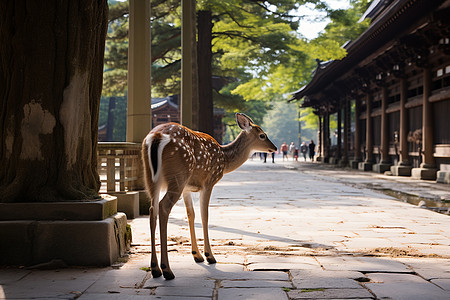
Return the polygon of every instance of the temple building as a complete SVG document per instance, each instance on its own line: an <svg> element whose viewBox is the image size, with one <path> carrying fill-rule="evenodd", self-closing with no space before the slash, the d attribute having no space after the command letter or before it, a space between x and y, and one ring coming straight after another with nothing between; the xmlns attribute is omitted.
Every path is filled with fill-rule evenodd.
<svg viewBox="0 0 450 300"><path fill-rule="evenodd" d="M347 43L343 46L347 52L347 56L341 60L326 62L319 62L310 83L294 93L292 100L302 100L302 107L312 107L319 119L319 160L326 163L334 163L362 170L382 173L389 171L396 176L411 176L415 178L450 183L450 17L450 0L375 0L362 17L372 19L369 28L355 40ZM331 148L329 121L332 114L337 115L337 145Z"/></svg>

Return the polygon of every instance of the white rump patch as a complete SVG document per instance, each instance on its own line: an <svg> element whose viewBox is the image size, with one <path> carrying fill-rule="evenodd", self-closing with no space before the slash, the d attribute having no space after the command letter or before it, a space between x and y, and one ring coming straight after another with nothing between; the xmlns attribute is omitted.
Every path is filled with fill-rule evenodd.
<svg viewBox="0 0 450 300"><path fill-rule="evenodd" d="M151 146L153 141L154 135L155 134L149 134L146 139L146 143L148 150L149 165L150 167L153 182L156 183L158 182L162 167L162 153L164 148L171 140L170 136L166 134L162 134L162 137L159 144L157 154L157 171L155 175L151 158Z"/></svg>

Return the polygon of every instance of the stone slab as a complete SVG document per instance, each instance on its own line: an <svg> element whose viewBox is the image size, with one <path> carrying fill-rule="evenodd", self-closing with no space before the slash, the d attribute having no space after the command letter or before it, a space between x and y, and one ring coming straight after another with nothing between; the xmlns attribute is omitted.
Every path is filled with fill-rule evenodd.
<svg viewBox="0 0 450 300"><path fill-rule="evenodd" d="M412 168L411 166L397 165L395 166L391 166L390 170L394 176L411 176L411 172Z"/></svg>
<svg viewBox="0 0 450 300"><path fill-rule="evenodd" d="M358 165L358 169L362 171L372 171L372 165L373 165L372 163L364 162L359 162Z"/></svg>
<svg viewBox="0 0 450 300"><path fill-rule="evenodd" d="M263 280L225 280L221 282L221 286L224 288L292 288L291 282L285 281Z"/></svg>
<svg viewBox="0 0 450 300"><path fill-rule="evenodd" d="M111 193L109 194L117 198L117 211L125 213L127 217L127 219L133 219L139 216L140 215L139 210L139 192L126 192L124 193Z"/></svg>
<svg viewBox="0 0 450 300"><path fill-rule="evenodd" d="M437 173L437 177L436 181L437 183L441 183L450 184L450 171L438 171Z"/></svg>
<svg viewBox="0 0 450 300"><path fill-rule="evenodd" d="M450 278L443 278L441 279L435 279L431 280L432 283L437 285L443 289L447 291L450 291Z"/></svg>
<svg viewBox="0 0 450 300"><path fill-rule="evenodd" d="M345 257L333 257L325 256L323 257L316 257L321 264L325 270L333 271L344 270L355 271L367 273L379 272L392 273L409 273L414 272L409 268L400 262L394 260L390 258L376 257L351 257L353 256Z"/></svg>
<svg viewBox="0 0 450 300"><path fill-rule="evenodd" d="M411 171L411 177L415 179L428 180L436 180L437 173L437 169L431 168L413 168Z"/></svg>
<svg viewBox="0 0 450 300"><path fill-rule="evenodd" d="M247 289L239 288L228 288L226 289L219 289L218 294L218 299L223 300L272 300L276 299L279 300L287 300L288 298L285 291L280 288L251 288Z"/></svg>
<svg viewBox="0 0 450 300"><path fill-rule="evenodd" d="M426 299L441 300L446 300L450 299L450 292L442 290L442 289L418 276L410 274L395 274L378 273L374 274L367 274L371 281L372 282L364 284L380 299L385 298L403 300L422 300Z"/></svg>
<svg viewBox="0 0 450 300"><path fill-rule="evenodd" d="M0 221L35 220L44 220L48 221L57 220L85 221L102 220L114 215L117 211L117 198L105 194L102 200L94 201L64 202L42 203L0 203Z"/></svg>
<svg viewBox="0 0 450 300"><path fill-rule="evenodd" d="M381 163L377 164L375 164L372 166L372 170L377 173L381 173L382 174L387 171L390 171L391 164Z"/></svg>
<svg viewBox="0 0 450 300"><path fill-rule="evenodd" d="M127 248L126 235L126 216L122 213L118 213L106 219L98 221L0 221L0 239L2 243L0 250L0 265L33 265L50 262L55 259L61 260L69 265L96 266L103 266L110 265L126 252Z"/></svg>
<svg viewBox="0 0 450 300"><path fill-rule="evenodd" d="M345 288L339 289L308 289L292 290L288 292L289 300L304 299L347 299L364 298L373 299L373 295L367 290L361 287L357 289L349 289Z"/></svg>
<svg viewBox="0 0 450 300"><path fill-rule="evenodd" d="M291 272L293 285L297 289L332 288L361 288L358 282L353 279L366 278L364 274L359 272L351 271L335 271L313 270L293 270Z"/></svg>

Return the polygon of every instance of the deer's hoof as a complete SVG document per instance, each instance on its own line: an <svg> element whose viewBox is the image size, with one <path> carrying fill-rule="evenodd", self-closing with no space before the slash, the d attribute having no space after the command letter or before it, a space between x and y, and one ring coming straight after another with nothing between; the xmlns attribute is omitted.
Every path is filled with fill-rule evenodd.
<svg viewBox="0 0 450 300"><path fill-rule="evenodd" d="M175 276L172 271L168 270L169 271L165 270L167 271L163 271L163 275L166 280L171 280L175 278Z"/></svg>
<svg viewBox="0 0 450 300"><path fill-rule="evenodd" d="M216 259L213 257L208 257L207 260L209 264L215 264L216 263Z"/></svg>
<svg viewBox="0 0 450 300"><path fill-rule="evenodd" d="M204 262L204 258L201 256L194 256L194 261L198 263Z"/></svg>
<svg viewBox="0 0 450 300"><path fill-rule="evenodd" d="M161 276L162 274L161 270L158 267L157 269L153 269L151 270L152 276L153 278L157 278Z"/></svg>

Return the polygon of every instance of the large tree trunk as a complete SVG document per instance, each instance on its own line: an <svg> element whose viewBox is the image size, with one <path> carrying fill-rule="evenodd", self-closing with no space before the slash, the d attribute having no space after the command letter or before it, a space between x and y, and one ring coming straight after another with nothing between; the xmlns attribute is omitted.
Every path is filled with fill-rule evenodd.
<svg viewBox="0 0 450 300"><path fill-rule="evenodd" d="M104 44L107 27L107 0L72 0L68 1L2 0L0 4L0 71L0 202L27 202L81 200L98 198L98 192L100 184L97 167L98 112L102 86Z"/></svg>
<svg viewBox="0 0 450 300"><path fill-rule="evenodd" d="M212 86L212 52L211 48L212 38L212 22L211 11L198 11L198 49L197 53L198 71L198 80L199 112L199 130L214 136L214 131L213 124L214 126L213 109Z"/></svg>

